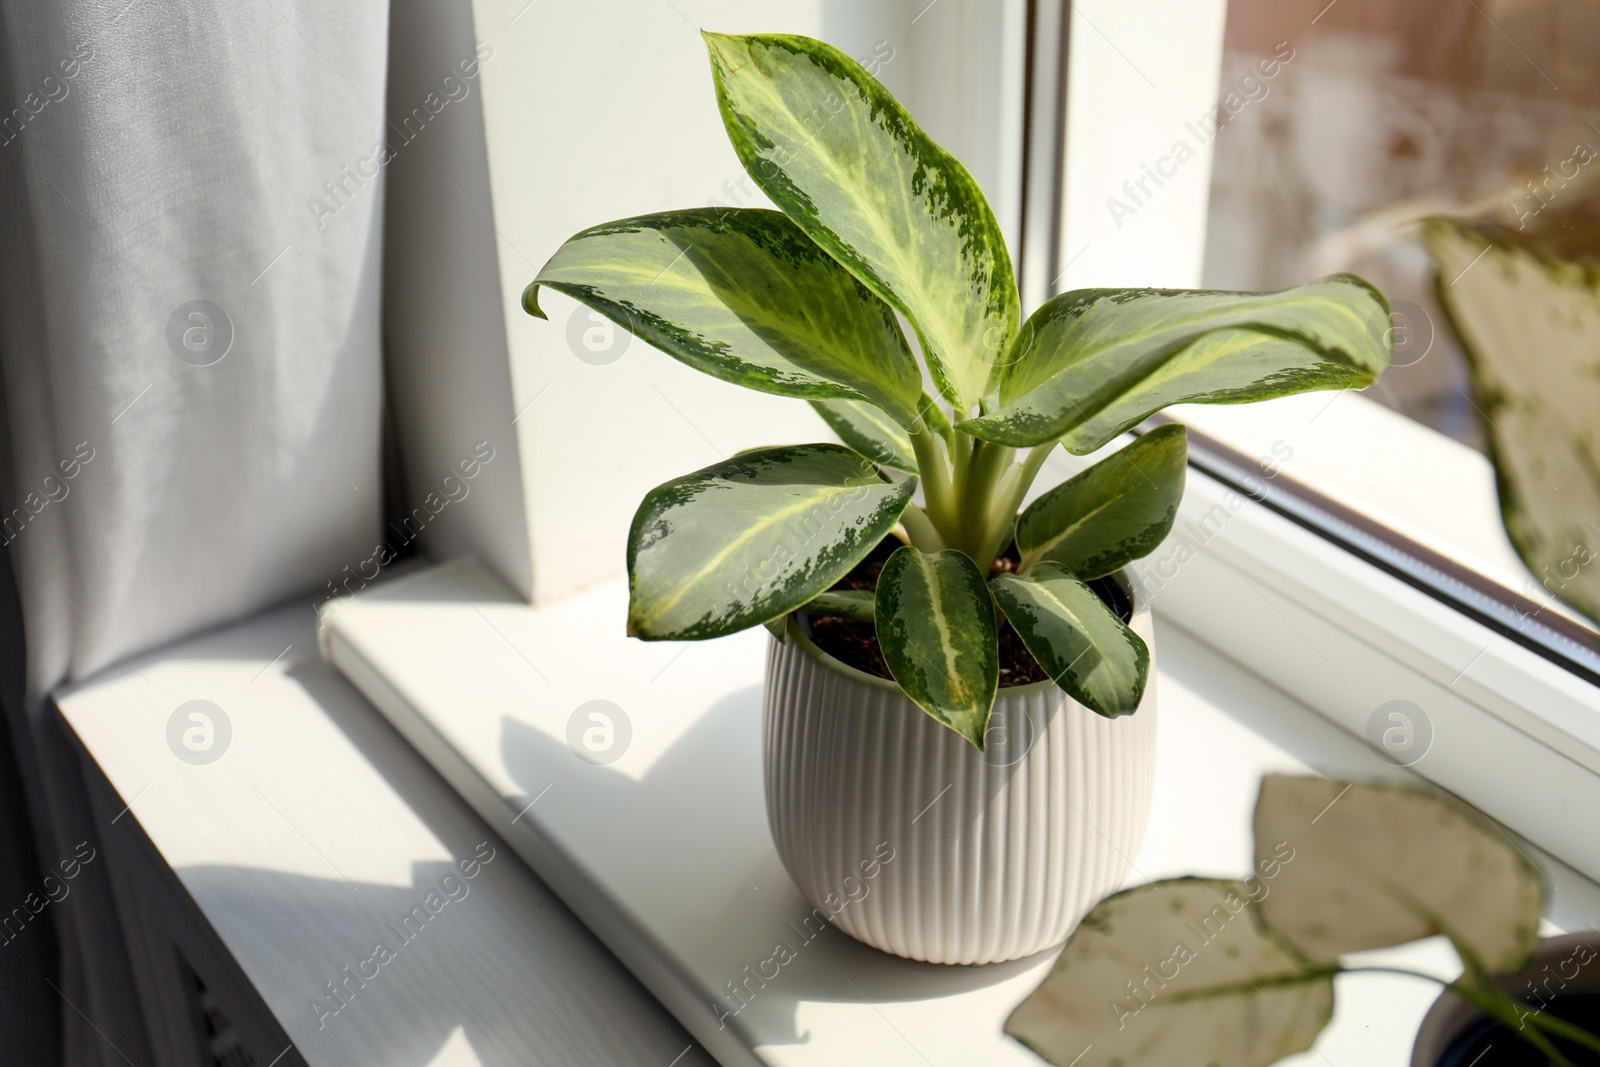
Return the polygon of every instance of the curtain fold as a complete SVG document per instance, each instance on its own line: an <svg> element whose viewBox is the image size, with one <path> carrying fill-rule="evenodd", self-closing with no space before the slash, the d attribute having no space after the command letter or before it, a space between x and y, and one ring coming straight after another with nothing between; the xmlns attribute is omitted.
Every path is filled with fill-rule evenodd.
<svg viewBox="0 0 1600 1067"><path fill-rule="evenodd" d="M42 870L51 868L93 833L69 744L51 729L50 690L105 670L128 670L139 653L299 594L313 594L369 553L380 523L379 419L382 393L379 318L383 173L367 162L384 134L387 0L170 3L166 0L0 0L0 522L21 611L22 642L13 633L0 654L25 660L25 687L3 699ZM90 884L51 909L63 956L57 993L0 1009L0 1025L27 1025L15 1012L60 1012L67 1064L116 1064L143 1041L106 887ZM14 870L0 892L29 891Z"/></svg>

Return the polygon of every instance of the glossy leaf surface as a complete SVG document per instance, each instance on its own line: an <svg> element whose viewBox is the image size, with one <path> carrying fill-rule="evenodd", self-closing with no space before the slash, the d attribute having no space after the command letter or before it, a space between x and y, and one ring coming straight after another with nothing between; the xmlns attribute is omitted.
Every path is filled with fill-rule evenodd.
<svg viewBox="0 0 1600 1067"><path fill-rule="evenodd" d="M976 437L1009 445L1032 446L1058 438L1075 454L1088 454L1162 408L1181 402L1239 403L1311 390L1357 388L1370 384L1388 361L1393 347L1388 304L1376 289L1354 276L1340 275L1273 294L1166 290L1079 290L1054 297L1035 312L1019 334L994 410L958 425Z"/></svg>
<svg viewBox="0 0 1600 1067"><path fill-rule="evenodd" d="M877 584L875 626L880 649L894 679L916 703L937 720L961 734L980 750L998 686L998 639L993 602L977 565L964 553L952 550L928 554L908 545L896 550L885 563Z"/></svg>
<svg viewBox="0 0 1600 1067"><path fill-rule="evenodd" d="M848 400L811 400L811 406L846 445L882 466L915 473L918 469L908 434L877 405Z"/></svg>
<svg viewBox="0 0 1600 1067"><path fill-rule="evenodd" d="M1139 706L1148 680L1149 654L1147 646L1092 590L1059 563L1041 563L1025 575L1001 574L990 582L994 598L1028 650L1062 690L1098 714L1112 718L1133 713Z"/></svg>
<svg viewBox="0 0 1600 1067"><path fill-rule="evenodd" d="M635 516L627 544L630 591L628 633L649 640L694 640L724 635L764 622L804 604L842 578L888 534L915 490L916 478L888 483L867 459L840 445L817 444L755 450L661 485L647 494Z"/></svg>
<svg viewBox="0 0 1600 1067"><path fill-rule="evenodd" d="M1152 552L1171 530L1184 489L1187 460L1186 431L1180 424L1161 426L1040 497L1018 519L1016 537L1024 568L1042 560L1060 564L1085 581L1108 574Z"/></svg>
<svg viewBox="0 0 1600 1067"><path fill-rule="evenodd" d="M872 401L909 427L914 426L921 389L920 373L890 309L818 247L782 213L763 209L704 208L626 219L591 228L566 241L524 293L524 309L541 318L537 289L546 285L577 299L662 351L714 377L761 391L808 398L854 398Z"/></svg>
<svg viewBox="0 0 1600 1067"><path fill-rule="evenodd" d="M960 411L970 410L990 389L1021 318L1010 258L996 220L976 182L960 162L929 139L891 94L850 57L821 41L789 35L709 35L705 35L725 127L742 163L766 194L816 242L915 325L939 390Z"/></svg>

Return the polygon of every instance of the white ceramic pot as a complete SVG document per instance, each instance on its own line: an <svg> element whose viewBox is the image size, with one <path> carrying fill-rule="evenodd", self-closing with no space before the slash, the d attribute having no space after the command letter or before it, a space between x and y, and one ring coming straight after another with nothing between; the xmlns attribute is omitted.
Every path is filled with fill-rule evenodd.
<svg viewBox="0 0 1600 1067"><path fill-rule="evenodd" d="M767 663L764 708L765 787L769 826L784 865L815 910L808 926L829 922L869 945L909 959L952 964L988 963L1026 956L1063 942L1093 904L1122 885L1145 832L1154 784L1156 711L1153 626L1148 606L1137 594L1131 627L1152 649L1150 683L1138 712L1115 720L1094 714L1050 682L1000 689L982 752L919 709L894 683L849 667L817 648L800 619L790 617L787 643L771 642Z"/></svg>
<svg viewBox="0 0 1600 1067"><path fill-rule="evenodd" d="M1544 938L1533 962L1519 974L1496 977L1496 983L1502 992L1525 1001L1535 1009L1553 997L1564 994L1600 992L1600 939L1593 932ZM1434 1067L1457 1035L1483 1018L1481 1011L1447 990L1437 999L1424 1018L1413 1046L1411 1067Z"/></svg>

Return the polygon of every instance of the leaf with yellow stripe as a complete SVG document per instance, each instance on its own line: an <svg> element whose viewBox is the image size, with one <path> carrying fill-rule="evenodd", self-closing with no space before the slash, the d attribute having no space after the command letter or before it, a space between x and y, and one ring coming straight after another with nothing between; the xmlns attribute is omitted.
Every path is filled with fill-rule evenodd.
<svg viewBox="0 0 1600 1067"><path fill-rule="evenodd" d="M916 472L918 468L909 436L881 408L864 402L849 400L812 400L810 404L845 444L883 466L906 472Z"/></svg>
<svg viewBox="0 0 1600 1067"><path fill-rule="evenodd" d="M733 633L796 609L834 585L870 552L895 525L917 486L915 477L896 483L886 481L870 461L840 444L815 444L754 450L660 485L646 496L634 518L628 541L630 596L628 633L646 640L698 640Z"/></svg>
<svg viewBox="0 0 1600 1067"><path fill-rule="evenodd" d="M1090 588L1059 563L1039 563L1024 575L999 574L990 584L995 599L1033 657L1065 692L1098 714L1112 718L1132 713L1138 709L1148 680L1149 654L1146 644Z"/></svg>
<svg viewBox="0 0 1600 1067"><path fill-rule="evenodd" d="M1024 325L1012 349L997 404L957 427L978 438L1012 446L1032 446L1059 438L1072 454L1088 454L1164 407L1181 402L1242 403L1313 390L1361 388L1372 383L1391 357L1393 336L1388 303L1368 282L1350 275L1337 275L1276 293L1244 293L1212 291L1090 289L1061 294L1042 305Z"/></svg>
<svg viewBox="0 0 1600 1067"><path fill-rule="evenodd" d="M914 324L939 391L962 413L991 391L1020 319L1019 299L1009 255L999 225L979 186L963 165L924 133L886 88L850 57L819 40L791 35L705 35L724 124L742 164L773 202L824 250Z"/></svg>
<svg viewBox="0 0 1600 1067"><path fill-rule="evenodd" d="M1105 576L1154 551L1172 528L1184 487L1187 460L1186 429L1180 423L1161 426L1040 497L1024 511L1017 523L1016 538L1024 570L1041 560L1060 563L1082 580Z"/></svg>
<svg viewBox="0 0 1600 1067"><path fill-rule="evenodd" d="M916 426L922 386L920 372L890 308L822 250L783 213L765 209L698 208L625 219L587 229L566 241L523 293L524 310L543 319L538 300L540 287L553 288L583 303L660 350L709 375L759 391L806 398L852 398L872 401L907 428Z"/></svg>
<svg viewBox="0 0 1600 1067"><path fill-rule="evenodd" d="M998 640L994 604L975 561L957 549L926 554L908 545L895 551L884 564L876 587L875 624L878 643L890 672L908 696L934 718L962 735L980 750L998 686Z"/></svg>

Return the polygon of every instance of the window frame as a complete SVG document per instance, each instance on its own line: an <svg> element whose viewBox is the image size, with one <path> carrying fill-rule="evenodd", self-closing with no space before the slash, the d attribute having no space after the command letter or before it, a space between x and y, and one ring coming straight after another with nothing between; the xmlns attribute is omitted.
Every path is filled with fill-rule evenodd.
<svg viewBox="0 0 1600 1067"><path fill-rule="evenodd" d="M1190 424L1188 434L1191 466L1454 610L1596 686L1600 686L1600 634L1460 562L1410 538L1282 470L1266 481L1255 474L1259 467L1242 452ZM1152 420L1158 424L1180 421L1167 414ZM1419 424L1420 432L1437 433Z"/></svg>
<svg viewBox="0 0 1600 1067"><path fill-rule="evenodd" d="M1189 5L1162 0L1133 0L1120 4L1092 1L1070 5L1066 86L1056 121L1066 130L1060 165L1066 200L1059 209L1054 293L1088 285L1200 287L1212 165L1208 142L1179 176L1191 182L1182 192L1163 187L1147 206L1163 213L1156 219L1138 217L1111 231L1120 247L1105 265L1111 275L1133 271L1127 280L1096 273L1093 251L1107 240L1107 193L1120 196L1123 177L1140 174L1164 127L1176 137L1182 124L1171 121L1172 111L1194 115L1216 104L1223 75L1226 0ZM1176 415L1190 427L1192 465L1256 498L1260 503L1495 632L1596 685L1600 685L1600 634L1571 618L1552 601L1541 602L1505 584L1450 557L1437 541L1431 546L1316 488L1315 481L1288 475L1265 481L1249 476L1255 465L1243 449L1267 455L1275 443L1220 409L1190 405ZM1392 471L1348 457L1340 460L1339 483L1349 486L1393 481ZM1451 518L1472 523L1484 540L1503 540L1498 511L1473 502L1475 514ZM1353 433L1365 433L1372 424L1359 403L1343 405L1338 417ZM1130 29L1161 24L1170 27L1165 37L1148 43ZM1051 125L1034 116L1029 124L1030 138ZM1417 437L1438 432L1410 421ZM1160 68L1160 91L1144 74ZM1031 46L1048 53L1054 43L1036 39ZM1191 46L1174 51L1169 44L1176 37ZM1441 471L1417 470L1414 477L1437 477ZM1117 109L1104 106L1107 96L1120 100ZM1149 425L1175 419L1163 414Z"/></svg>

